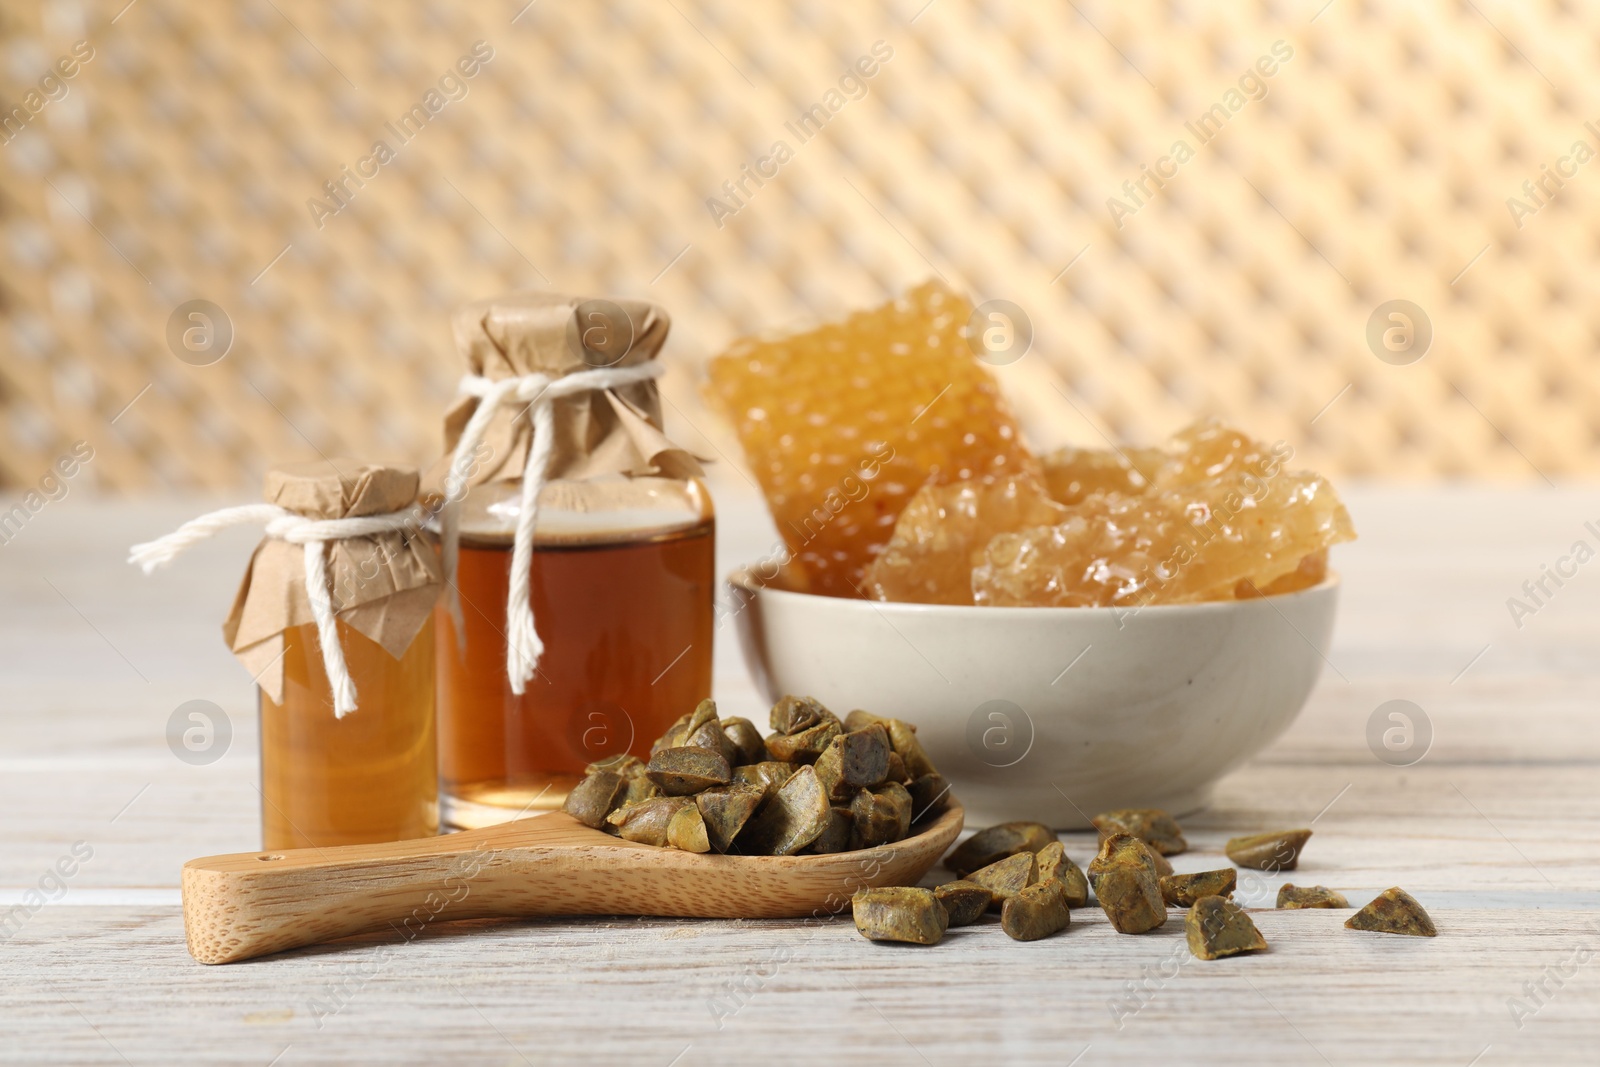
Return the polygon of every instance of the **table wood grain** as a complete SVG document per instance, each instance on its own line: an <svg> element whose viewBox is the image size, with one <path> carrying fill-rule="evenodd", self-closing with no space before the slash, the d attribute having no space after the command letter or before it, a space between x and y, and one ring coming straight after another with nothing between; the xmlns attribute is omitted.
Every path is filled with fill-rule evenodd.
<svg viewBox="0 0 1600 1067"><path fill-rule="evenodd" d="M622 1063L661 1067L734 1061L897 1064L1042 1063L1593 1063L1600 1054L1600 659L1600 560L1585 564L1517 626L1505 602L1582 539L1600 549L1600 490L1352 487L1346 494L1363 539L1334 553L1346 588L1325 672L1304 714L1274 746L1221 783L1213 807L1184 821L1193 849L1174 859L1180 871L1219 866L1228 835L1289 823L1315 823L1300 871L1248 881L1243 897L1273 949L1262 956L1204 963L1187 955L1178 921L1141 938L1116 935L1095 909L1076 911L1069 932L1034 944L1011 943L994 925L956 931L932 950L868 944L846 920L737 922L624 918L435 925L411 942L380 934L229 967L203 968L185 954L177 887L180 864L194 856L256 847L258 802L253 691L217 633L254 537L242 530L204 546L153 580L123 563L126 548L221 500L99 501L75 496L50 505L0 551L0 916L0 1062L290 1064L336 1062ZM1284 879L1339 887L1356 904L1398 883L1427 905L1441 932L1431 940L1361 935L1341 928L1346 913L1271 911L1272 895ZM1389 699L1413 700L1432 723L1432 748L1410 768L1381 763L1366 741L1372 711ZM773 535L749 487L729 472L717 477L722 568L765 552ZM167 717L191 698L223 707L233 730L225 755L204 767L179 762L165 744ZM761 714L729 632L718 633L716 695L731 713ZM1086 860L1092 835L1064 834L1070 855ZM50 901L15 912L43 882Z"/></svg>

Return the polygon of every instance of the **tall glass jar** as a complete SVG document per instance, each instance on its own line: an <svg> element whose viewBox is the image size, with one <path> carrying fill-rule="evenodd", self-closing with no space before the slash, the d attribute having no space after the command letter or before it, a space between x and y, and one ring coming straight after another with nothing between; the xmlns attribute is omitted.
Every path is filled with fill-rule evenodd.
<svg viewBox="0 0 1600 1067"><path fill-rule="evenodd" d="M505 619L520 482L494 482L474 487L463 500L457 576L464 629L458 632L443 602L436 615L441 803L446 824L465 829L559 807L589 763L624 752L647 758L650 741L711 692L715 522L710 496L698 479L632 478L608 485L609 506L601 510L578 508L558 481L544 487L535 531L530 593L544 652L522 695L513 693L507 677Z"/></svg>
<svg viewBox="0 0 1600 1067"><path fill-rule="evenodd" d="M651 739L711 692L715 517L697 459L665 436L657 382L666 368L657 360L671 325L665 310L642 300L575 297L541 291L504 294L457 309L451 327L467 371L445 419L446 456L430 482L438 490L446 588L436 622L442 820L451 827L477 827L560 806L589 763L623 753L646 756Z"/></svg>

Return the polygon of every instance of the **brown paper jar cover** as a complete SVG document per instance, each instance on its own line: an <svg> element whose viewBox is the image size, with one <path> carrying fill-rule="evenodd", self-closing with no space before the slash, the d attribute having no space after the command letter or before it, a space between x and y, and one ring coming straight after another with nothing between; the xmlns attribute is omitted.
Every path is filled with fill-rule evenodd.
<svg viewBox="0 0 1600 1067"><path fill-rule="evenodd" d="M647 302L627 299L603 300L537 292L511 293L464 306L453 315L453 336L470 374L495 380L541 373L556 377L597 367L630 367L657 358L671 324L664 310ZM553 406L553 441L545 500L549 506L577 511L594 511L637 504L638 493L629 488L629 479L686 480L703 474L698 458L669 440L662 431L661 404L655 381L648 381L556 400ZM484 437L485 451L468 482L472 486L520 481L531 444L532 431L526 405L506 405L495 415ZM458 397L445 415L445 459L429 472L429 489L441 488L460 434L480 402L475 396ZM586 348L581 340L587 324L602 322L615 331L613 347L602 352Z"/></svg>
<svg viewBox="0 0 1600 1067"><path fill-rule="evenodd" d="M376 643L397 659L404 654L433 609L442 587L442 574L433 537L421 528L425 517L419 508L405 529L368 536L328 541L327 568L336 617ZM283 631L315 621L306 591L305 546L269 537L256 548L223 628L229 647L275 703L283 703ZM414 507L420 479L416 469L337 458L331 460L275 466L265 477L264 499L296 514L315 519L353 518L398 512Z"/></svg>

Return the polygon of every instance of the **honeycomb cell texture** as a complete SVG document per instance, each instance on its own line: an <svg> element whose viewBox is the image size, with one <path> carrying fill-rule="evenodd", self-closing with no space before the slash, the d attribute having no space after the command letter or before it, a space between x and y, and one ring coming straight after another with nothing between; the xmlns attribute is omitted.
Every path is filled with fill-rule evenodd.
<svg viewBox="0 0 1600 1067"><path fill-rule="evenodd" d="M1028 473L1005 477L926 486L915 495L900 516L889 544L867 569L867 590L878 600L946 604L973 604L972 570L989 541L998 534L1033 526L1053 525L1067 520L1071 509L1051 499L1041 479Z"/></svg>
<svg viewBox="0 0 1600 1067"><path fill-rule="evenodd" d="M810 592L842 596L865 595L865 569L889 541L903 508L925 484L944 484L1038 468L999 389L965 340L972 307L966 299L932 280L883 305L796 335L741 339L709 364L708 394L732 418L747 459L761 485L778 528L796 565L787 571Z"/></svg>
<svg viewBox="0 0 1600 1067"><path fill-rule="evenodd" d="M975 604L1002 606L1138 606L1277 594L1317 584L1326 572L1326 549L1356 536L1349 515L1328 481L1315 473L1284 469L1285 449L1267 448L1212 423L1178 434L1153 486L1143 493L1097 492L1070 507L1067 521L997 535L989 541L972 575Z"/></svg>

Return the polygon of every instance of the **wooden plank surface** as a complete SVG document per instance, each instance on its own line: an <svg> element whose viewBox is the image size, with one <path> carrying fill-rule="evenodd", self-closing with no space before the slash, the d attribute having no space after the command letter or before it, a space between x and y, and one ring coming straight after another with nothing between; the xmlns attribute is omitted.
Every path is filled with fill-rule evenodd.
<svg viewBox="0 0 1600 1067"><path fill-rule="evenodd" d="M0 552L0 811L0 912L21 900L76 843L92 853L0 947L0 1062L551 1062L710 1063L736 1060L960 1064L984 1062L1467 1063L1592 1062L1600 1023L1600 731L1595 724L1600 573L1582 569L1517 628L1505 603L1600 519L1600 492L1588 490L1356 489L1347 493L1363 540L1335 554L1347 585L1327 669L1305 713L1278 743L1221 784L1213 807L1185 821L1193 849L1175 860L1180 871L1218 866L1225 837L1273 824L1314 822L1316 834L1293 881L1340 887L1355 901L1401 883L1430 907L1441 936L1428 941L1348 933L1339 913L1257 911L1270 954L1208 964L1188 957L1177 922L1138 939L1114 934L1096 910L1077 911L1068 933L1036 944L1013 944L992 926L956 932L931 951L868 944L845 922L699 922L632 919L438 925L411 943L383 935L226 968L201 968L184 951L176 885L180 863L194 855L253 848L258 834L253 695L216 631L253 538L243 531L203 547L159 579L145 579L121 561L127 544L160 532L217 501L101 502L75 497L50 505ZM1367 748L1366 721L1381 702L1414 700L1433 725L1433 748L1412 768L1388 767ZM234 728L228 752L209 766L184 765L165 746L166 719L180 702L200 698L220 704ZM717 482L723 567L763 552L771 536L747 488L729 473ZM729 633L721 632L716 673L719 701L740 714L758 709ZM1245 900L1269 908L1278 877L1264 877ZM1069 855L1087 858L1090 835L1066 834Z"/></svg>

